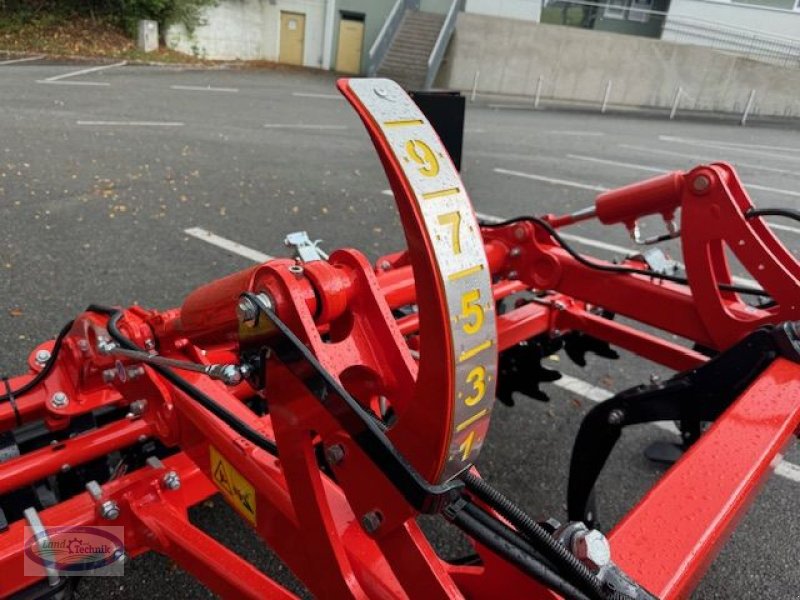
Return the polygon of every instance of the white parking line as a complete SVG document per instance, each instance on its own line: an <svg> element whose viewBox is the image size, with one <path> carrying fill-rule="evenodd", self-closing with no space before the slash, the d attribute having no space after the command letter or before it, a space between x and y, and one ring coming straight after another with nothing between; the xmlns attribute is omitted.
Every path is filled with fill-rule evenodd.
<svg viewBox="0 0 800 600"><path fill-rule="evenodd" d="M590 131L568 130L552 130L547 132L549 134L559 135L563 136L592 137L598 137L606 135L604 132Z"/></svg>
<svg viewBox="0 0 800 600"><path fill-rule="evenodd" d="M494 172L501 174L540 181L554 185L558 185L563 186L600 192L604 192L609 190L609 188L593 185L585 184L577 182L553 178L535 174L527 173L499 168L493 168Z"/></svg>
<svg viewBox="0 0 800 600"><path fill-rule="evenodd" d="M708 155L688 154L679 152L656 149L640 146L625 144L620 144L619 147L642 152L660 155L677 157L685 159L699 160L705 162L712 162L719 159L709 159ZM733 166L774 173L791 175L796 176L798 171L763 166L736 160Z"/></svg>
<svg viewBox="0 0 800 600"><path fill-rule="evenodd" d="M20 63L40 60L45 58L45 55L38 55L40 56L29 57L0 61L0 65L8 65Z"/></svg>
<svg viewBox="0 0 800 600"><path fill-rule="evenodd" d="M670 172L672 170L662 167L657 167L617 161L581 155L567 154L566 156L573 159L602 164L649 172L662 173ZM742 182L746 188L764 191L775 194L796 197L800 197L800 192L777 188L770 187L752 183Z"/></svg>
<svg viewBox="0 0 800 600"><path fill-rule="evenodd" d="M692 146L709 148L717 150L722 150L746 153L759 156L765 156L791 162L800 162L800 157L788 156L781 154L746 148L727 145L722 144L672 136L666 136L660 135L659 140L667 142L683 144Z"/></svg>
<svg viewBox="0 0 800 600"><path fill-rule="evenodd" d="M123 66L127 64L127 61L122 61L120 62L108 65L102 65L77 71L67 73L51 77L42 81L44 82L53 82L77 76Z"/></svg>
<svg viewBox="0 0 800 600"><path fill-rule="evenodd" d="M196 227L183 230L186 234L238 255L256 262L265 262L274 258L274 257L212 233L202 228ZM590 383L563 373L561 379L553 382L556 386L596 403L600 403L614 396L613 392L593 385ZM782 460L775 468L775 474L796 482L800 482L800 466ZM660 422L655 424L658 428L677 434L678 430L672 422ZM476 213L480 217L489 220L503 220L498 217Z"/></svg>
<svg viewBox="0 0 800 600"><path fill-rule="evenodd" d="M171 85L170 89L176 90L193 91L219 92L230 93L238 93L240 89L236 88L217 87L205 86L199 86L177 85Z"/></svg>
<svg viewBox="0 0 800 600"><path fill-rule="evenodd" d="M181 127L186 124L182 122L164 122L142 121L84 121L80 120L75 123L82 126L130 126L153 127Z"/></svg>
<svg viewBox="0 0 800 600"><path fill-rule="evenodd" d="M110 86L110 83L106 82L86 81L59 81L37 80L36 83L43 84L53 85L72 86Z"/></svg>
<svg viewBox="0 0 800 600"><path fill-rule="evenodd" d="M741 143L716 140L707 140L713 143L719 145L744 148L754 148L758 149L771 150L795 152L800 152L800 148L792 147L769 145L763 145L747 143Z"/></svg>
<svg viewBox="0 0 800 600"><path fill-rule="evenodd" d="M263 125L265 128L278 129L291 129L314 130L346 130L348 126L340 125L312 124L295 124L273 123L267 123Z"/></svg>
<svg viewBox="0 0 800 600"><path fill-rule="evenodd" d="M273 259L274 257L215 234L202 228L195 227L183 230L186 234L235 254L259 263L265 262Z"/></svg>
<svg viewBox="0 0 800 600"><path fill-rule="evenodd" d="M298 97L325 99L344 100L344 96L335 94L314 93L306 92L292 92L292 95Z"/></svg>

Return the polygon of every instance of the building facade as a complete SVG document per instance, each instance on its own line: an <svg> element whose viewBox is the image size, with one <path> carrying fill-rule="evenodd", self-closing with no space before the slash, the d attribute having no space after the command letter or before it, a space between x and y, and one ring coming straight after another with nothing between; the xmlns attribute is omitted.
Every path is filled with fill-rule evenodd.
<svg viewBox="0 0 800 600"><path fill-rule="evenodd" d="M223 0L206 11L203 24L191 33L182 26L172 26L165 36L168 46L180 52L214 60L263 60L356 74L364 73L370 48L377 38L395 4L395 0ZM467 0L466 11L538 22L542 0ZM420 10L445 14L453 0L420 0Z"/></svg>

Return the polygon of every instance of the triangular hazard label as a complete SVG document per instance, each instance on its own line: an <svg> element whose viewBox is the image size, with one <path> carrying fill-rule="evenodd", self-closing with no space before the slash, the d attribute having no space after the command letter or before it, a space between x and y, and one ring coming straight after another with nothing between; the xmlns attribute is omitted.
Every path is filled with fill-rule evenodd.
<svg viewBox="0 0 800 600"><path fill-rule="evenodd" d="M220 461L217 465L214 471L214 478L218 485L225 491L229 494L233 494L229 478L222 462Z"/></svg>

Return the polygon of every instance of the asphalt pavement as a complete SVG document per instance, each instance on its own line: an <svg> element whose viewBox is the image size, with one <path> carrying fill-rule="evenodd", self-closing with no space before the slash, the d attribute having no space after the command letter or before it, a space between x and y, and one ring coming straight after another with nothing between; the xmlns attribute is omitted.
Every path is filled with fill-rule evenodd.
<svg viewBox="0 0 800 600"><path fill-rule="evenodd" d="M39 60L4 64L0 56L0 368L9 374L22 371L30 349L91 303L173 307L198 285L253 264L241 253L214 246L185 232L198 228L265 254L285 256L284 234L304 229L325 248L355 247L373 259L404 246L403 235L385 177L360 121L336 91L334 75L298 70L250 70L86 64ZM739 127L734 123L660 120L579 112L538 111L468 104L462 174L477 212L500 217L572 211L589 205L599 189L616 187L669 170L722 159L735 163L758 205L800 208L798 132L778 127ZM534 515L564 516L566 476L572 441L591 398L550 384L550 403L522 399L513 409L498 405L479 467L485 476ZM774 476L696 591L695 598L797 598L800 583L797 560L800 519L793 517L800 478ZM648 425L627 432L603 474L598 490L604 525L611 527L664 472L642 457L647 445L672 434ZM151 553L128 563L125 578L82 579L78 597L163 598L211 596L204 587L163 558ZM192 511L192 520L299 594L307 593L218 497ZM625 353L619 362L593 358L585 369L577 368L562 354L549 365L604 390L619 391L666 371ZM608 259L633 246L623 228L586 223L569 230L578 250ZM463 543L443 526L426 524L439 551L453 557L463 550ZM800 227L784 221L778 234L794 253L800 248ZM795 448L785 458L800 462Z"/></svg>

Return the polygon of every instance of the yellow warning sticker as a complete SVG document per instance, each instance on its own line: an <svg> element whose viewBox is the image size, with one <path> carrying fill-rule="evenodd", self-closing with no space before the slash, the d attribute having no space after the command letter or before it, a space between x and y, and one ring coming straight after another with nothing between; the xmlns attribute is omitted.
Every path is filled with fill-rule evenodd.
<svg viewBox="0 0 800 600"><path fill-rule="evenodd" d="M214 482L229 503L254 525L256 525L256 501L254 488L251 483L235 469L213 446L209 445L211 475Z"/></svg>

